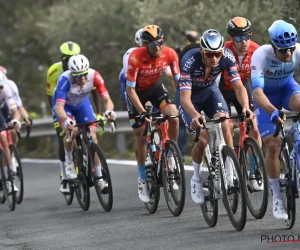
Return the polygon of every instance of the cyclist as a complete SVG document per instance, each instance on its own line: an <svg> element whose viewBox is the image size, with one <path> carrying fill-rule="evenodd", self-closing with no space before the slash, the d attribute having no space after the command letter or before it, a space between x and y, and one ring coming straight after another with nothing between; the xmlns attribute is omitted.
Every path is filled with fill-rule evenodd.
<svg viewBox="0 0 300 250"><path fill-rule="evenodd" d="M297 42L298 36L296 29L293 25L282 20L278 20L273 22L268 31L271 43L267 45L262 46L255 51L252 57L251 66L252 71L251 75L253 94L255 102L255 113L257 116L259 132L266 146L265 163L273 196L273 216L277 219L288 219L279 183L280 167L280 162L278 157L281 144L281 137L274 138L273 134L275 131L275 123L285 123L280 117L278 107L281 106L285 109L300 112L300 87L293 77L295 71L300 63L300 46Z"/></svg>
<svg viewBox="0 0 300 250"><path fill-rule="evenodd" d="M202 118L205 122L205 117L199 113L203 110L209 118L228 116L229 112L225 101L215 81L220 72L227 68L232 86L237 93L237 97L242 107L243 114L249 109L251 120L255 115L250 111L248 98L246 90L243 85L236 67L236 62L235 58L230 50L224 47L224 39L218 31L213 29L208 29L200 38L200 49L192 49L186 53L181 62L181 75L179 80L180 94L180 103L179 110L189 132L193 135L197 128L202 126L197 119ZM202 129L200 139L194 146L191 153L193 161L194 174L191 180L191 196L193 201L198 204L204 204L204 198L200 173L204 156L204 152L209 140L209 134L206 129ZM222 128L225 141L229 146L233 147L233 139L231 135L230 128L228 120L222 123ZM233 170L230 161L226 166L229 186L233 186Z"/></svg>
<svg viewBox="0 0 300 250"><path fill-rule="evenodd" d="M88 95L93 89L95 87L103 101L106 109L105 115L110 119L115 119L116 115L113 110L114 106L111 100L103 79L99 72L89 67L89 60L83 55L79 54L71 57L68 62L69 70L60 75L56 89L54 93L53 102L54 109L59 121L65 132L64 144L65 156L66 157L65 168L66 174L69 179L76 179L77 177L73 161L72 153L75 143L75 138L77 129L74 127L75 122L82 123L95 120L95 118L92 107L89 100ZM98 156L95 160L95 172L98 177L102 176L100 159L99 161ZM96 130L96 124L91 126L91 133L94 141L97 143ZM69 135L68 130L72 130L73 134L72 141L68 144L65 139ZM108 186L106 182L102 179L98 179L101 190Z"/></svg>
<svg viewBox="0 0 300 250"><path fill-rule="evenodd" d="M11 123L16 122L15 129L18 130L20 129L20 114L17 107L13 94L9 86L6 84L7 80L6 75L2 72L4 71L0 71L0 106L2 106L4 102L9 108L11 112L12 116L12 118ZM10 166L12 165L11 162L11 156L8 144L6 137L6 132L4 131L0 133L0 139L1 145L3 148L8 158L8 159ZM0 129L6 127L5 119L1 111L0 112ZM7 181L5 185L6 185L9 193L11 193L12 188L11 186L11 182ZM4 166L4 174L7 179L7 167L9 166ZM18 188L14 185L14 191L17 192ZM15 170L11 167L11 168L13 172Z"/></svg>
<svg viewBox="0 0 300 250"><path fill-rule="evenodd" d="M251 72L250 64L251 64L252 53L260 46L251 40L252 32L252 26L251 22L247 19L243 17L235 17L228 22L226 26L227 32L230 36L230 41L225 41L225 47L232 51L237 63L236 65L242 81L247 91L250 109L254 111L252 90L250 74ZM242 108L237 98L234 90L231 83L227 70L224 70L221 77L219 87L229 109L229 113L231 113L230 104L231 102L233 104L238 114L242 114ZM263 185L258 185L257 181L254 177L253 179L255 167L255 161L254 156L250 155L250 180L253 189L259 191L263 190ZM261 147L261 139L257 127L256 120L253 121L254 126L254 130L251 130L250 135L256 139ZM232 129L232 138L233 136L233 126L232 121L230 121Z"/></svg>
<svg viewBox="0 0 300 250"><path fill-rule="evenodd" d="M137 48L131 52L128 61L128 69L126 74L127 78L126 84L127 100L127 108L131 126L135 135L135 152L137 161L139 177L138 178L138 194L141 201L147 203L150 201L149 192L146 182L146 171L145 167L146 151L146 137L141 135L144 129L143 123L150 120L144 106L148 100L164 115L177 115L176 105L172 104L167 90L159 79L160 75L170 66L173 77L176 81L179 79L179 72L178 59L175 51L169 47L163 45L163 39L164 35L163 31L159 26L153 25L148 25L144 27L141 35L144 45L143 47ZM176 141L178 134L178 119L169 119L169 134L170 138ZM170 152L168 152L168 160L171 169L174 168L174 159Z"/></svg>
<svg viewBox="0 0 300 250"><path fill-rule="evenodd" d="M60 47L60 57L61 61L53 64L48 70L47 75L47 94L49 103L52 108L52 99L54 90L57 84L58 77L65 71L68 70L68 61L70 57L74 55L79 54L81 49L78 44L71 41L63 43ZM61 175L61 179L62 179L60 188L60 192L64 194L69 192L68 179L65 172L64 161L65 163L65 156L63 142L63 137L60 135L62 131L54 112L52 112L54 125L55 130L58 137L59 145L58 152L60 161ZM99 94L95 91L92 91L93 99L96 107L97 113L97 119L101 119L100 110Z"/></svg>

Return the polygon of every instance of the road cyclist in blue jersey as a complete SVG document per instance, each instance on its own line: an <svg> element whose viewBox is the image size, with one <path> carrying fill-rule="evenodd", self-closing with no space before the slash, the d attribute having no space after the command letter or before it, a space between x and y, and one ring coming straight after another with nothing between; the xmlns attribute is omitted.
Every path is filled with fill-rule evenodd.
<svg viewBox="0 0 300 250"><path fill-rule="evenodd" d="M279 106L287 110L300 112L300 87L293 77L295 71L300 63L300 46L297 42L298 36L297 32L294 26L282 20L276 20L268 30L270 40L270 44L262 46L255 51L252 57L251 68L252 72L251 77L253 94L255 102L255 112L258 122L258 128L262 138L266 146L265 161L266 170L268 175L273 197L273 216L277 219L285 220L289 218L283 201L283 196L281 192L279 179L280 175L280 166L279 155L281 143L281 137L273 137L277 123L285 123L279 116Z"/></svg>
<svg viewBox="0 0 300 250"><path fill-rule="evenodd" d="M237 69L235 58L231 50L224 48L224 38L217 30L209 29L203 33L200 39L200 49L196 48L188 51L182 59L180 64L181 74L179 81L180 95L180 103L179 110L185 123L186 127L191 134L194 134L195 130L202 126L197 119L202 118L205 122L205 116L200 115L202 110L209 118L213 118L225 116L229 114L227 105L216 83L216 79L220 73L225 69L228 71L229 77L238 100L242 107L242 113L246 113L247 110L250 114L250 119L254 119L254 114L249 108L249 102L247 92L242 82ZM193 201L198 204L204 204L203 186L200 175L205 149L209 141L209 134L206 129L202 129L200 139L194 146L191 153L193 161L194 174L191 180L191 196ZM230 130L228 119L222 123L223 133L226 144L233 148L233 139ZM232 162L225 163L227 170L227 177L229 186L233 186L233 171Z"/></svg>

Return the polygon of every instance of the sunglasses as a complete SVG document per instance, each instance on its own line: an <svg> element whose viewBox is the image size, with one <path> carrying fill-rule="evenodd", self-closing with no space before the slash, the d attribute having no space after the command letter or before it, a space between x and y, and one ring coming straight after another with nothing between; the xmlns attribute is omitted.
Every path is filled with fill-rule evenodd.
<svg viewBox="0 0 300 250"><path fill-rule="evenodd" d="M148 47L151 49L155 49L157 45L158 47L162 46L163 42L162 38L161 40L156 41L154 42L148 43Z"/></svg>
<svg viewBox="0 0 300 250"><path fill-rule="evenodd" d="M282 49L284 48L279 48L274 45L274 46L279 53L282 54L287 54L288 52L293 53L295 51L296 47L297 46L288 47L290 48L286 48Z"/></svg>
<svg viewBox="0 0 300 250"><path fill-rule="evenodd" d="M88 75L88 71L81 73L79 73L75 74L77 73L73 74L72 72L72 76L79 79L82 77L86 77Z"/></svg>
<svg viewBox="0 0 300 250"><path fill-rule="evenodd" d="M215 56L216 58L220 58L222 56L223 52L223 50L214 52L210 51L203 50L204 54L209 58L213 58Z"/></svg>
<svg viewBox="0 0 300 250"><path fill-rule="evenodd" d="M243 40L247 41L251 39L251 35L243 35L241 36L234 36L234 41L237 42L242 42Z"/></svg>

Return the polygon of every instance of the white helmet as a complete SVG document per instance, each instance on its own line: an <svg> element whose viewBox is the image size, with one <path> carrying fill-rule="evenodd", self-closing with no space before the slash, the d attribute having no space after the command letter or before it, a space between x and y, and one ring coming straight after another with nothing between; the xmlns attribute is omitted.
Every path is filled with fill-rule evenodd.
<svg viewBox="0 0 300 250"><path fill-rule="evenodd" d="M202 48L202 49L210 51L219 51L223 49L224 49L224 38L218 31L213 29L208 29L210 30L205 31L201 37L200 38L200 45Z"/></svg>
<svg viewBox="0 0 300 250"><path fill-rule="evenodd" d="M141 38L142 33L143 29L144 28L142 28L138 30L135 35L135 43L140 47L142 47L143 46L143 42Z"/></svg>
<svg viewBox="0 0 300 250"><path fill-rule="evenodd" d="M2 71L0 71L0 86L3 86L7 79L7 78L4 72Z"/></svg>
<svg viewBox="0 0 300 250"><path fill-rule="evenodd" d="M73 73L79 73L85 71L89 69L89 61L84 55L80 54L76 55L71 56L68 62L68 66L69 70Z"/></svg>

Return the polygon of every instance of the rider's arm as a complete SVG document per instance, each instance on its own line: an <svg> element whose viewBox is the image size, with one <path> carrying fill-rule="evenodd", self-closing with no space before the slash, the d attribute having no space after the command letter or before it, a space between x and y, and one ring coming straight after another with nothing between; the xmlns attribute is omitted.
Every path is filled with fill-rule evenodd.
<svg viewBox="0 0 300 250"><path fill-rule="evenodd" d="M111 111L114 109L114 105L110 97L107 89L105 85L104 81L102 77L98 71L95 71L94 80L94 87L96 88L97 92L101 98L104 103L105 108L107 111Z"/></svg>
<svg viewBox="0 0 300 250"><path fill-rule="evenodd" d="M128 61L128 68L126 74L126 91L129 98L132 103L139 113L140 114L144 113L146 111L140 101L135 89L137 77L139 69L138 65L139 63L136 58L136 53L133 53L136 51L133 51L130 55Z"/></svg>
<svg viewBox="0 0 300 250"><path fill-rule="evenodd" d="M95 89L93 89L91 93L92 93L92 95L93 101L95 105L96 111L97 114L101 114L101 99L97 90Z"/></svg>
<svg viewBox="0 0 300 250"><path fill-rule="evenodd" d="M168 66L164 72L166 76L168 76L169 79L171 83L174 90L176 91L177 85L178 85L178 81L173 79L172 71L171 70L170 65L169 68Z"/></svg>
<svg viewBox="0 0 300 250"><path fill-rule="evenodd" d="M55 93L56 98L55 103L55 112L57 116L61 121L65 122L68 118L68 117L64 109L65 103L67 99L67 94L70 89L70 83L68 79L66 77L62 76L63 77L59 77L56 89L56 95Z"/></svg>
<svg viewBox="0 0 300 250"><path fill-rule="evenodd" d="M254 99L259 106L268 113L270 114L275 110L277 110L277 108L271 104L269 100L265 94L264 93L264 87L265 83L264 78L264 69L266 66L266 57L265 53L261 52L258 48L253 54L251 60L251 70L252 90Z"/></svg>

